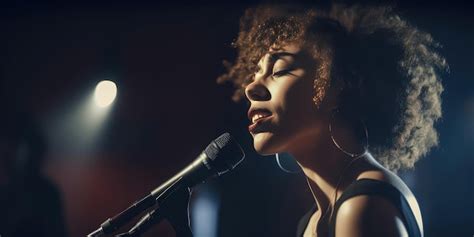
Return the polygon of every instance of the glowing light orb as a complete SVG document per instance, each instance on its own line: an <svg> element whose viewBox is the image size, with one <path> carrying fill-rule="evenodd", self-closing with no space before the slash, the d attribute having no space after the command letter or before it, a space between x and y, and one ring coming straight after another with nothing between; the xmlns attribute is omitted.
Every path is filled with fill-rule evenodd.
<svg viewBox="0 0 474 237"><path fill-rule="evenodd" d="M103 108L109 106L115 100L117 93L117 87L115 83L109 80L105 80L98 83L95 89L94 98L96 105Z"/></svg>

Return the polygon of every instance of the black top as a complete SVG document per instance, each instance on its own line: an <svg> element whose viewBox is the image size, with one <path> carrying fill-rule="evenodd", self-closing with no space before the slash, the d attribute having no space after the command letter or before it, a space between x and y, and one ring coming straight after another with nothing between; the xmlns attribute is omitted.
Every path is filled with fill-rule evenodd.
<svg viewBox="0 0 474 237"><path fill-rule="evenodd" d="M344 201L352 197L360 195L373 195L382 196L392 202L402 215L402 219L408 231L409 237L420 237L422 236L414 215L404 195L399 190L389 183L383 181L363 178L355 181L347 187L347 188L336 202L335 206L334 213L329 223L329 237L335 237L335 218L337 215L337 211ZM316 210L316 205L314 205L311 210L300 219L297 229L297 237L302 237L312 215Z"/></svg>

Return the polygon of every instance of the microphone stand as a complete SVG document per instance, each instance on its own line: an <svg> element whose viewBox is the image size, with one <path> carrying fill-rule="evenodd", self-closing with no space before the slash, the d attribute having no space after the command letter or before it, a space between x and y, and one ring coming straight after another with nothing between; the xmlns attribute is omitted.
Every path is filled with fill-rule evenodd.
<svg viewBox="0 0 474 237"><path fill-rule="evenodd" d="M213 176L219 176L235 168L244 159L245 155L241 147L232 137L228 132L224 134L212 141L200 155L189 165L162 185L155 189L143 199L135 203L124 211L102 223L98 229L86 236L89 237L101 237L113 233L133 219L139 214L157 205L159 209L145 215L132 229L130 234L143 232L156 222L159 222L162 218L166 217L173 226L177 235L184 236L193 236L189 226L188 208L190 187L191 187ZM176 198L172 197L176 193L183 193ZM129 232L125 233L125 237ZM157 214L160 210L160 215Z"/></svg>
<svg viewBox="0 0 474 237"><path fill-rule="evenodd" d="M152 193L141 200L135 203L124 211L113 217L107 220L101 224L100 228L86 236L89 237L99 237L106 236L111 234L123 226L127 223L132 219L142 212L158 204L159 208L169 201L171 201L169 197L175 193L179 193L179 191L182 187L186 190L189 189L183 187L183 180L182 176L172 182L162 185L166 188L160 192L158 197L154 198L156 194Z"/></svg>
<svg viewBox="0 0 474 237"><path fill-rule="evenodd" d="M152 210L139 220L135 226L134 226L127 232L122 233L115 236L116 237L138 237L140 236L144 233L152 226L156 223L160 222L163 218L163 217L160 213L155 210Z"/></svg>
<svg viewBox="0 0 474 237"><path fill-rule="evenodd" d="M114 236L117 237L138 237L142 235L154 225L160 222L165 218L169 221L176 233L176 237L191 237L193 236L192 232L190 228L189 217L189 208L190 190L191 189L187 188L173 194L174 199L168 199L161 205L156 209L149 212L144 216L127 232L122 233Z"/></svg>

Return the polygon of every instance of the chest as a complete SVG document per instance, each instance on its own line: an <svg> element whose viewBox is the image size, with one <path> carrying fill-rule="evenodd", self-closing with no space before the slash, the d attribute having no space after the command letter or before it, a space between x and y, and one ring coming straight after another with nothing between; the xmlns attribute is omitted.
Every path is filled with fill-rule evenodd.
<svg viewBox="0 0 474 237"><path fill-rule="evenodd" d="M310 237L327 236L328 234L328 223L327 218L321 217L319 211L316 211L310 218L308 223L303 234L303 237Z"/></svg>

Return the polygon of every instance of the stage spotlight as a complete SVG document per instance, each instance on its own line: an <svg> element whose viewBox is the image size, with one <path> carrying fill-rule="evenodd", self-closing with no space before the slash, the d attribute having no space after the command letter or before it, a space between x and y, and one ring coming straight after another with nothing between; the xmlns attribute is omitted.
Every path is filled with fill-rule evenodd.
<svg viewBox="0 0 474 237"><path fill-rule="evenodd" d="M117 92L117 87L115 83L109 80L104 80L100 82L99 82L96 87L95 89L94 98L96 105L102 108L109 106L114 100L116 98Z"/></svg>

